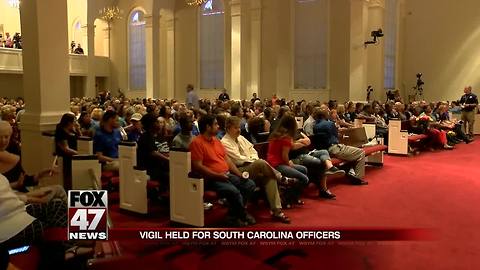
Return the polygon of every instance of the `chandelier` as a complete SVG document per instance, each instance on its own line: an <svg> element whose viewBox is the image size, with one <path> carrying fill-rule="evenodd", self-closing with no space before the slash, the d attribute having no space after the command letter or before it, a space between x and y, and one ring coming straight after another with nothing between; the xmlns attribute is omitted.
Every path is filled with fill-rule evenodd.
<svg viewBox="0 0 480 270"><path fill-rule="evenodd" d="M192 6L200 6L209 0L185 0L187 4L187 5Z"/></svg>
<svg viewBox="0 0 480 270"><path fill-rule="evenodd" d="M109 23L113 22L113 21L118 19L122 19L121 14L124 12L121 10L116 6L115 7L111 6L113 7L105 7L99 11L100 17L100 18Z"/></svg>
<svg viewBox="0 0 480 270"><path fill-rule="evenodd" d="M8 4L13 8L19 8L20 4L20 0L8 0Z"/></svg>

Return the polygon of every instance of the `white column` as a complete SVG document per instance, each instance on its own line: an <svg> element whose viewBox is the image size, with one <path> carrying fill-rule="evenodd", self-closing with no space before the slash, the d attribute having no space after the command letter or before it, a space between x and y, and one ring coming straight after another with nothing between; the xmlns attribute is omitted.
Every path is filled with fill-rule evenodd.
<svg viewBox="0 0 480 270"><path fill-rule="evenodd" d="M175 74L175 67L174 63L175 59L175 45L174 20L173 13L168 11L162 10L160 14L160 33L159 40L160 46L159 51L160 51L158 60L160 64L159 65L160 78L159 82L160 90L160 98L166 98L170 99L174 98Z"/></svg>
<svg viewBox="0 0 480 270"><path fill-rule="evenodd" d="M260 87L260 81L261 59L261 22L262 18L261 5L261 1L251 1L251 7L250 14L251 12L250 31L250 77L249 86L247 90L247 100L252 97L252 93L256 93L260 96L263 96L259 93Z"/></svg>
<svg viewBox="0 0 480 270"><path fill-rule="evenodd" d="M241 0L233 0L230 2L231 12L231 87L231 91L230 98L236 100L241 99L241 87L242 79L241 64L242 60L241 53L242 48L241 21Z"/></svg>
<svg viewBox="0 0 480 270"><path fill-rule="evenodd" d="M153 63L154 59L153 54L154 56L153 38L154 34L153 33L153 15L145 15L145 35L146 57L146 95L145 93L146 98L153 98L154 86L154 76L155 76L154 72Z"/></svg>
<svg viewBox="0 0 480 270"><path fill-rule="evenodd" d="M69 70L68 53L67 4L67 0L43 0L41 1L21 1L21 20L23 44L23 75L24 95L26 104L26 111L22 118L21 126L22 146L22 164L28 173L34 173L51 166L53 149L52 145L42 144L41 131L52 130L59 121L62 114L68 112L70 95L69 86Z"/></svg>
<svg viewBox="0 0 480 270"><path fill-rule="evenodd" d="M89 51L88 54L88 71L86 79L84 94L87 97L96 97L96 90L95 86L96 82L95 57L95 25L92 23L86 25L87 38Z"/></svg>
<svg viewBox="0 0 480 270"><path fill-rule="evenodd" d="M384 51L385 43L383 38L379 38L377 44L368 46L367 51L368 58L367 65L367 84L372 86L375 90L373 94L376 100L384 100L386 96L384 88L384 66L385 68ZM385 4L384 0L369 0L368 17L368 33L369 33L380 28L385 31L384 15L385 13ZM384 34L388 35L391 33L386 33Z"/></svg>
<svg viewBox="0 0 480 270"><path fill-rule="evenodd" d="M175 82L175 31L174 24L175 26L173 15L165 22L166 34L166 62L165 60L166 66L166 97L170 99L174 98Z"/></svg>
<svg viewBox="0 0 480 270"><path fill-rule="evenodd" d="M366 100L367 76L367 52L364 43L370 37L367 35L368 29L368 0L351 0L350 15L350 70L349 99L355 101L362 101Z"/></svg>

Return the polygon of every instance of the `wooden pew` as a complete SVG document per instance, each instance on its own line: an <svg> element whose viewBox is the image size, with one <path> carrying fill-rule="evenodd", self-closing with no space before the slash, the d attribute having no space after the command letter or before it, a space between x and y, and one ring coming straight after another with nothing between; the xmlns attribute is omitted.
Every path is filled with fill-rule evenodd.
<svg viewBox="0 0 480 270"><path fill-rule="evenodd" d="M77 152L81 155L94 155L93 150L93 138L85 136L80 136L77 140Z"/></svg>
<svg viewBox="0 0 480 270"><path fill-rule="evenodd" d="M424 134L413 135L409 135L408 130L405 126L406 122L402 123L402 121L394 119L389 120L389 135L388 133L389 138L388 153L393 154L408 155L409 151L409 144L417 143L429 137Z"/></svg>
<svg viewBox="0 0 480 270"><path fill-rule="evenodd" d="M191 163L190 152L176 150L170 152L170 217L171 221L198 227L205 227L204 200L205 191L204 186L204 179L200 178L195 178L189 177L189 173L191 170Z"/></svg>
<svg viewBox="0 0 480 270"><path fill-rule="evenodd" d="M120 164L119 175L120 181L119 185L120 195L120 208L126 210L142 214L148 214L148 198L147 193L149 182L151 182L153 187L153 181L149 181L149 177L147 174L146 170L137 167L136 154L137 148L136 143L130 142L121 142L119 146L119 160Z"/></svg>
<svg viewBox="0 0 480 270"><path fill-rule="evenodd" d="M64 161L62 157L57 157L57 165L58 175L50 178L49 181L45 181L42 185L59 185L63 186L67 189L96 189L91 182L91 173L88 171L92 169L97 177L97 181L100 185L101 166L96 156L92 154L93 150L93 143L91 139L85 138L81 140L85 143L81 145L86 146L91 145L90 151L89 148L84 148L87 153L71 157L71 168L64 173ZM51 132L43 132L42 135L44 141L49 144L50 153L49 151L47 160L51 163L47 166L51 166L55 158L53 154L55 150L54 132L50 131ZM69 171L69 175L65 174Z"/></svg>

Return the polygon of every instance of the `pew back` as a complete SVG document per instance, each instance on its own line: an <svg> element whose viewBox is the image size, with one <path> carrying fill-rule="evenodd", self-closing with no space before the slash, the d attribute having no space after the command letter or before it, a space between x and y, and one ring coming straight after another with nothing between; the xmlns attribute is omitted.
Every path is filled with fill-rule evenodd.
<svg viewBox="0 0 480 270"><path fill-rule="evenodd" d="M194 226L201 227L205 227L204 218L204 208L203 204L204 200L204 180L202 179L190 178L188 175L191 170L191 156L190 152L174 151L170 151L170 158L169 162L170 170L170 217L171 221Z"/></svg>
<svg viewBox="0 0 480 270"><path fill-rule="evenodd" d="M135 169L137 163L136 158L136 143L121 143L119 146L119 171L120 183L119 187L120 193L120 208L130 211L143 214L148 214L147 182L149 178L145 171Z"/></svg>

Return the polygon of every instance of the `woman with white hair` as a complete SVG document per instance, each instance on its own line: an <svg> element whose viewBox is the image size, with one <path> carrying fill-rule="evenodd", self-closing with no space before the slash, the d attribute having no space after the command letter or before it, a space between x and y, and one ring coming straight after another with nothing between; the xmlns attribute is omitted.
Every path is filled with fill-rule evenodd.
<svg viewBox="0 0 480 270"><path fill-rule="evenodd" d="M27 175L22 166L20 156L11 153L6 150L12 133L12 127L5 121L0 121L0 173L4 175L8 180L12 189L31 197L42 197L46 192L48 195L48 199L51 200L56 198L67 202L67 196L63 187L57 185L44 187L31 191L29 191L30 187L38 185L41 179L49 176L53 173L56 173L50 169L44 170L34 175Z"/></svg>

